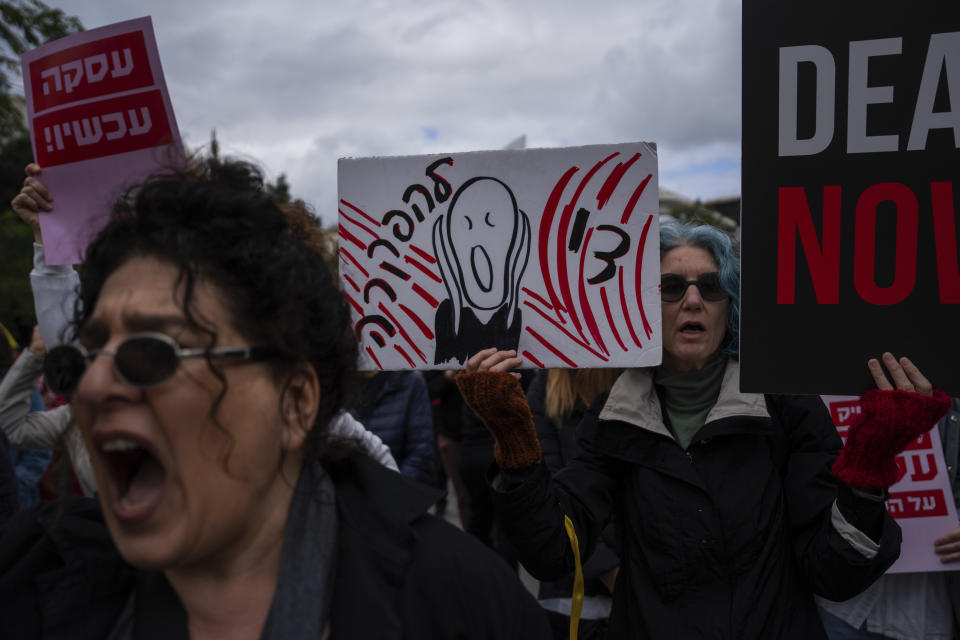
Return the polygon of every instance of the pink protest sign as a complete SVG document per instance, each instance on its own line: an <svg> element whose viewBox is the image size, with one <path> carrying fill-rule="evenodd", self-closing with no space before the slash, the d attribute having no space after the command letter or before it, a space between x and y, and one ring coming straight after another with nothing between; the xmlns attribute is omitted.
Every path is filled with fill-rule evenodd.
<svg viewBox="0 0 960 640"><path fill-rule="evenodd" d="M150 17L115 24L69 36L21 55L27 110L35 160L43 169L41 179L54 195L54 211L40 217L47 261L52 264L80 263L87 245L108 218L112 202L125 188L160 167L183 162L180 138L164 79Z"/></svg>
<svg viewBox="0 0 960 640"><path fill-rule="evenodd" d="M958 527L958 518L948 477L938 429L933 428L910 445L896 459L899 480L889 489L890 497L887 503L888 512L896 519L903 532L903 540L900 557L887 573L906 573L955 570L955 566L942 564L934 551L934 540ZM857 396L822 396L841 437L845 442L848 429L861 410Z"/></svg>

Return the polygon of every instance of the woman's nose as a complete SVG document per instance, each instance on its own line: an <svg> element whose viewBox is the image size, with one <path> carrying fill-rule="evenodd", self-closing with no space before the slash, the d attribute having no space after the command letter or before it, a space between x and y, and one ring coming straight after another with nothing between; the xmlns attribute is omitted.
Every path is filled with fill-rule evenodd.
<svg viewBox="0 0 960 640"><path fill-rule="evenodd" d="M682 304L684 308L698 308L702 306L703 300L700 294L699 287L695 284L690 284L684 293Z"/></svg>

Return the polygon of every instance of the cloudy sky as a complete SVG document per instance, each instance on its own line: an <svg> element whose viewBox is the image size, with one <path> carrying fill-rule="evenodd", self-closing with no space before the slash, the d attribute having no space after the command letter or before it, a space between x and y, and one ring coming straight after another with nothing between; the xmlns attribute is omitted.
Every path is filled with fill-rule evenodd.
<svg viewBox="0 0 960 640"><path fill-rule="evenodd" d="M271 177L286 172L294 196L307 200L328 225L336 219L336 158L496 149L525 134L528 147L551 147L645 140L659 144L661 186L701 200L740 193L740 2L736 0L601 0L597 1L471 0L236 1L211 3L194 0L47 0L48 4L80 18L87 29L146 15L152 16L166 78L180 130L189 146L205 144L214 128L225 152L255 158Z"/></svg>

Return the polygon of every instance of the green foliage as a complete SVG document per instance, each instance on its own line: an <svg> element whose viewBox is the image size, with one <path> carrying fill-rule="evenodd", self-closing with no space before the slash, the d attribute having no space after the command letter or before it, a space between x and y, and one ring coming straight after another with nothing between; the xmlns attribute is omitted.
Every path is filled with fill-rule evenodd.
<svg viewBox="0 0 960 640"><path fill-rule="evenodd" d="M9 329L20 344L29 344L29 339L35 322L32 292L30 287L29 276L32 265L33 234L28 225L22 222L14 212L8 208L0 214L0 283L0 322Z"/></svg>
<svg viewBox="0 0 960 640"><path fill-rule="evenodd" d="M32 160L32 152L25 120L25 104L22 92L20 54L48 42L84 30L78 18L66 15L62 10L50 8L39 0L0 0L0 211L0 320L22 344L28 344L34 322L33 300L28 276L32 265L32 232L8 206L11 199L19 192L24 178L24 166Z"/></svg>
<svg viewBox="0 0 960 640"><path fill-rule="evenodd" d="M39 0L0 0L0 68L0 145L12 137L26 132L23 113L22 91L14 89L20 86L20 54L48 42L81 31L83 27L78 18L66 15L62 10L50 8Z"/></svg>

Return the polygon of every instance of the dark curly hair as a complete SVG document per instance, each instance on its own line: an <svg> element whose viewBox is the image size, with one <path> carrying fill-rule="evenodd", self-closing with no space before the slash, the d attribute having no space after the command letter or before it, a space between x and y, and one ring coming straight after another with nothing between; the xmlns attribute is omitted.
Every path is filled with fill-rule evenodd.
<svg viewBox="0 0 960 640"><path fill-rule="evenodd" d="M268 363L285 391L295 366L306 362L314 367L320 383L319 413L306 442L306 455L324 455L328 421L344 406L357 355L357 343L351 327L348 308L317 245L318 223L306 224L307 218L286 214L265 190L261 171L249 163L211 158L197 162L188 170L166 170L152 176L117 201L108 224L88 247L80 278L80 291L73 324L75 334L84 326L95 307L105 281L115 270L134 257L151 257L172 263L180 270L175 287L184 287L183 311L189 324L209 336L208 348L214 346L217 336L200 322L191 308L198 277L213 283L225 294L227 309L235 328L253 345L269 347L279 355ZM206 363L225 385L212 407L213 414L226 391L226 380L209 357Z"/></svg>

